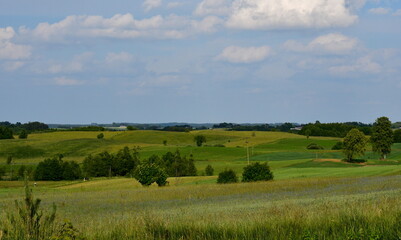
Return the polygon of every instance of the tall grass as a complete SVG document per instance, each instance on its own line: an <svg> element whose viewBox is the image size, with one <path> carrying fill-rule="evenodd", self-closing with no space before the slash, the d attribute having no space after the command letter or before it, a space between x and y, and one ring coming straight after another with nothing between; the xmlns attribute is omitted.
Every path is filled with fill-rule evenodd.
<svg viewBox="0 0 401 240"><path fill-rule="evenodd" d="M43 199L44 207L50 207L50 202L55 202L63 219L68 219L89 239L399 239L401 235L401 175L381 177L347 178L328 178L274 181L270 182L233 184L221 186L216 184L190 185L173 185L163 188L152 186L145 188L130 179L117 179L93 181L58 187L38 187L36 191L38 196ZM18 194L8 192L0 196L0 209L8 209ZM194 180L198 178L184 178L182 182ZM0 213L0 218L5 216Z"/></svg>

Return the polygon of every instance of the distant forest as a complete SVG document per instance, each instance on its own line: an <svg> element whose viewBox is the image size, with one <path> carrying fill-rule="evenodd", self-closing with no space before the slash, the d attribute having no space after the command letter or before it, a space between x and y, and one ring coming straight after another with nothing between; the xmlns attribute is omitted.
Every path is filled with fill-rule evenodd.
<svg viewBox="0 0 401 240"><path fill-rule="evenodd" d="M345 137L345 136L351 129L356 128L361 131L366 135L371 135L373 125L359 122L329 123L322 123L318 122L305 124L291 123L259 124L245 124L227 123L225 122L217 124L177 124L171 123L149 124L138 124L122 123L79 125L57 124L47 124L39 122L30 122L22 124L23 123L18 122L14 124L7 121L5 121L0 123L0 139L12 138L13 135L17 135L24 131L28 133L48 131L116 131L112 128L126 127L126 130L155 130L162 131L185 132L189 132L194 130L215 129L223 129L227 131L272 131L289 132L309 136ZM401 122L397 122L392 124L393 129L397 129L401 128ZM125 130L125 128L121 128L120 130Z"/></svg>

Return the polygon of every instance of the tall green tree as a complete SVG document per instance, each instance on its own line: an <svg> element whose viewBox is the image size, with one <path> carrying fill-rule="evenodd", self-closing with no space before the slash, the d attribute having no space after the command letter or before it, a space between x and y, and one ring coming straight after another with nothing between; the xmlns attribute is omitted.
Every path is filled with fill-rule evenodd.
<svg viewBox="0 0 401 240"><path fill-rule="evenodd" d="M366 150L367 139L364 134L364 133L355 128L351 130L350 130L344 139L344 143L343 152L345 154L347 161L352 161L355 157L359 156L363 156Z"/></svg>
<svg viewBox="0 0 401 240"><path fill-rule="evenodd" d="M386 117L381 117L376 120L376 121L373 126L371 139L372 147L373 151L379 153L381 157L381 159L386 159L387 154L391 153L391 144L392 146L394 140L393 136L394 134L391 128L391 121Z"/></svg>
<svg viewBox="0 0 401 240"><path fill-rule="evenodd" d="M203 135L197 135L194 137L194 141L195 141L197 146L199 147L203 145L202 144L206 142L206 137Z"/></svg>
<svg viewBox="0 0 401 240"><path fill-rule="evenodd" d="M13 133L11 129L7 127L0 126L0 139L11 139L15 138L13 137Z"/></svg>

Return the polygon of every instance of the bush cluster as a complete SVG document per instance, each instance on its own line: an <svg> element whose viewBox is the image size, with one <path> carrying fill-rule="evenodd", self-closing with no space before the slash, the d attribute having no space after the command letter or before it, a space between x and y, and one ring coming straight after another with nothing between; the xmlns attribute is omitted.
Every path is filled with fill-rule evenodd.
<svg viewBox="0 0 401 240"><path fill-rule="evenodd" d="M252 164L245 167L243 172L242 175L242 182L247 182L266 181L273 180L274 177L272 172L271 171L269 165L268 167L267 163L262 164L257 162ZM236 174L231 168L220 173L219 174L217 181L217 183L222 184L230 183L234 183L238 182L238 178Z"/></svg>
<svg viewBox="0 0 401 240"><path fill-rule="evenodd" d="M274 179L273 178L273 174L270 170L270 167L266 164L268 163L261 164L257 162L256 163L249 165L244 168L242 180L244 182L266 181Z"/></svg>
<svg viewBox="0 0 401 240"><path fill-rule="evenodd" d="M238 182L238 177L237 177L235 172L231 169L229 169L224 171L220 173L219 173L217 181L217 183L221 184L234 183Z"/></svg>

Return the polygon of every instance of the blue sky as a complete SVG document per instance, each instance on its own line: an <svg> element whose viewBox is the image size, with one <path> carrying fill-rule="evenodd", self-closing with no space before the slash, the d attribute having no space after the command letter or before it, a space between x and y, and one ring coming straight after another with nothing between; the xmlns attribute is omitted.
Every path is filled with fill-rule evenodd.
<svg viewBox="0 0 401 240"><path fill-rule="evenodd" d="M202 0L193 1L183 0L108 1L82 0L59 1L49 0L0 0L0 94L1 108L0 121L42 121L47 123L170 122L292 122L325 122L352 121L373 122L377 117L387 116L393 121L401 121L401 48L401 1L397 0Z"/></svg>

